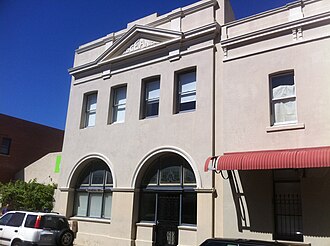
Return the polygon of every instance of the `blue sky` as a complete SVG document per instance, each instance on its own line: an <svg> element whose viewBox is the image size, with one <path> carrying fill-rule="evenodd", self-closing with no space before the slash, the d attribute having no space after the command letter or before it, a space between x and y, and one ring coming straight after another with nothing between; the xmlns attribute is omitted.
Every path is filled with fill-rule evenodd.
<svg viewBox="0 0 330 246"><path fill-rule="evenodd" d="M125 28L127 23L155 12L163 14L180 7L196 2L196 0L128 0L124 1L112 0L0 0L0 113L61 129L65 129L65 124L71 77L67 70L72 67L75 49L83 44L111 33ZM237 19L241 18L284 5L293 0L230 0Z"/></svg>

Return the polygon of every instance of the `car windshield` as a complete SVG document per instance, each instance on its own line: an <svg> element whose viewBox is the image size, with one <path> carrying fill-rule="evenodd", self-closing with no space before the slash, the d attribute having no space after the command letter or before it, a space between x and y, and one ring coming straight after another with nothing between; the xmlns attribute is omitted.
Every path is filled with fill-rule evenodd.
<svg viewBox="0 0 330 246"><path fill-rule="evenodd" d="M68 223L66 219L66 218L56 216L52 216L46 215L41 217L40 226L42 228L54 230L61 230L69 227Z"/></svg>

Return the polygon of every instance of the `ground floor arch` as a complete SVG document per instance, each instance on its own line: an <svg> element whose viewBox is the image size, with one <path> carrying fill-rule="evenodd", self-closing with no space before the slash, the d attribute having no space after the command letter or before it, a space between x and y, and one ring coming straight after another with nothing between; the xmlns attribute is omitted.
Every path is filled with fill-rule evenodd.
<svg viewBox="0 0 330 246"><path fill-rule="evenodd" d="M138 187L140 190L139 194L138 213L138 221L141 223L149 223L154 225L152 235L155 245L178 245L179 235L179 226L187 226L196 227L197 221L197 205L196 178L190 165L185 158L177 154L176 153L163 153L153 158L141 175Z"/></svg>

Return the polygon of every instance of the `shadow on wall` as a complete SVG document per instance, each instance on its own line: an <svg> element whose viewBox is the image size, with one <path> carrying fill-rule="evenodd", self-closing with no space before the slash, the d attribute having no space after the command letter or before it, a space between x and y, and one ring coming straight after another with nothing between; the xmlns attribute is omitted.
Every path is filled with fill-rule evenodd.
<svg viewBox="0 0 330 246"><path fill-rule="evenodd" d="M248 230L252 232L273 234L274 230L273 177L271 170L260 170L256 171L228 171L228 181L230 184L231 190L236 212L237 223L239 232L243 232L243 230ZM308 169L302 177L301 180L302 211L303 223L303 233L305 236L318 237L330 237L330 214L329 210L330 206L330 197L327 195L330 194L330 168L319 168L317 169Z"/></svg>
<svg viewBox="0 0 330 246"><path fill-rule="evenodd" d="M272 173L269 171L260 171L256 172L252 171L230 171L228 174L233 199L236 211L238 228L239 232L245 230L249 230L254 232L269 233L273 233L272 202Z"/></svg>

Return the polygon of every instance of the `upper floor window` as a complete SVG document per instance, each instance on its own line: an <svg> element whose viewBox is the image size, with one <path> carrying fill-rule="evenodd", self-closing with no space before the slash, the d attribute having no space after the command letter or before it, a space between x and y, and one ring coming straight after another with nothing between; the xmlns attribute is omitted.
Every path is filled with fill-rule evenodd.
<svg viewBox="0 0 330 246"><path fill-rule="evenodd" d="M273 75L270 76L271 96L271 117L272 125L286 124L295 123L297 122L296 99L296 94L294 78L294 72L288 72L290 73L285 73Z"/></svg>
<svg viewBox="0 0 330 246"><path fill-rule="evenodd" d="M123 86L115 88L114 88L112 92L112 116L111 123L122 122L126 121L125 120L126 102L127 86Z"/></svg>
<svg viewBox="0 0 330 246"><path fill-rule="evenodd" d="M158 116L159 112L159 108L160 90L160 77L144 81L144 94L142 118L144 118L154 116Z"/></svg>
<svg viewBox="0 0 330 246"><path fill-rule="evenodd" d="M96 118L96 114L97 96L97 92L93 92L95 93L87 94L85 95L84 102L84 114L82 118L83 120L83 128L86 127L90 127L95 125Z"/></svg>
<svg viewBox="0 0 330 246"><path fill-rule="evenodd" d="M176 76L176 89L177 93L176 98L176 110L177 114L179 112L191 110L195 110L196 108L196 69L186 71L177 73Z"/></svg>
<svg viewBox="0 0 330 246"><path fill-rule="evenodd" d="M0 152L0 154L7 155L9 155L10 152L11 140L10 138L3 137L1 141Z"/></svg>

